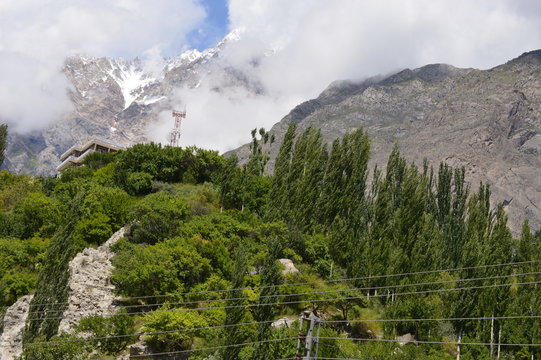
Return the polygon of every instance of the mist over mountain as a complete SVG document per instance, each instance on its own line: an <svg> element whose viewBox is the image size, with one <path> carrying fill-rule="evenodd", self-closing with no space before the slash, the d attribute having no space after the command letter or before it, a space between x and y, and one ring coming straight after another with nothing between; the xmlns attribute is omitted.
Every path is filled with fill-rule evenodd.
<svg viewBox="0 0 541 360"><path fill-rule="evenodd" d="M388 77L370 79L363 82L339 81L332 84L316 98L299 105L271 129L277 140L270 148L271 159L268 165L270 172L284 134L291 123L298 123L299 132L309 127L320 128L324 139L329 142L360 127L365 128L372 140L371 155L372 163L384 168L393 144L397 142L404 157L421 167L425 157L435 169L442 161L454 167L465 167L467 179L475 189L480 182L491 184L494 200L501 201L508 210L511 228L517 233L524 218L529 218L534 228L541 228L541 103L538 98L541 91L541 50L526 53L504 64L488 70L462 69L443 64L432 64L414 70L406 69ZM247 158L249 150L247 144L235 151L241 160Z"/></svg>
<svg viewBox="0 0 541 360"><path fill-rule="evenodd" d="M173 109L186 106L189 90L206 87L205 93L242 92L242 96L255 95L263 91L258 83L253 83L241 70L231 66L221 55L226 48L238 40L239 30L230 33L215 47L204 51L190 50L172 58L150 65L138 59L130 60L119 58L115 59L106 57L98 58L80 55L69 57L65 62L63 72L71 84L69 92L73 110L43 129L21 134L10 130L5 166L12 171L48 175L54 174L59 161L59 155L72 146L85 142L91 137L107 140L120 145L127 146L140 142L157 141L166 142L166 134L172 126L171 113ZM187 110L197 112L193 108ZM188 104L193 106L195 102Z"/></svg>

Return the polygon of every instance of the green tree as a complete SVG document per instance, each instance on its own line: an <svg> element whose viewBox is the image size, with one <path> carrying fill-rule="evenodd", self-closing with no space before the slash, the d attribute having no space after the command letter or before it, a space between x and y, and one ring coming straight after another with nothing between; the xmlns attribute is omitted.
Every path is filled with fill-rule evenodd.
<svg viewBox="0 0 541 360"><path fill-rule="evenodd" d="M539 240L535 238L531 231L527 218L523 224L521 234L516 247L516 262L531 262L516 267L515 272L520 273L532 273L534 274L520 277L520 282L534 282L538 280L535 273L541 271L541 266L539 262L541 254L541 248ZM541 312L541 297L538 296L540 289L539 284L535 283L533 284L518 286L511 291L512 297L512 301L510 304L509 314L523 314L527 316L535 316ZM501 326L505 326L505 334L504 341L510 343L526 343L533 344L538 343L541 336L541 319L535 318L530 319L519 319L507 321ZM536 347L523 347L514 349L517 358L532 358L536 359L541 355L541 351Z"/></svg>
<svg viewBox="0 0 541 360"><path fill-rule="evenodd" d="M67 210L60 202L48 197L44 194L40 192L30 194L16 203L13 208L14 235L21 238L29 238L33 236L38 236L49 237L53 235L64 222Z"/></svg>
<svg viewBox="0 0 541 360"><path fill-rule="evenodd" d="M263 286L258 301L258 305L255 309L254 314L254 319L259 323L257 336L256 340L260 342L255 347L252 360L267 360L274 359L272 348L272 344L266 341L270 339L272 330L271 326L271 322L276 314L277 308L273 303L277 302L278 298L274 297L279 293L276 287L281 281L281 272L280 267L277 261L282 249L278 238L272 236L268 238L268 255L265 260L263 268L261 272L261 286Z"/></svg>
<svg viewBox="0 0 541 360"><path fill-rule="evenodd" d="M0 211L4 210L6 211L10 209L19 201L25 197L30 193L41 191L41 185L37 178L22 174L13 174L5 170L0 170Z"/></svg>
<svg viewBox="0 0 541 360"><path fill-rule="evenodd" d="M134 206L131 212L133 222L129 229L127 236L129 240L135 243L141 243L154 244L162 240L174 236L179 230L180 224L188 215L188 206L183 198L162 192L159 192L148 195Z"/></svg>
<svg viewBox="0 0 541 360"><path fill-rule="evenodd" d="M245 251L242 247L238 247L234 254L235 262L235 270L232 274L231 281L231 287L232 291L228 293L228 297L232 300L228 300L226 304L229 308L226 309L226 314L225 327L225 345L233 345L245 342L246 338L246 332L241 326L234 326L242 322L246 315L245 309L243 306L244 301L241 299L243 295L244 279L247 269L247 255ZM223 355L224 359L238 359L242 348L238 346L232 346L225 349Z"/></svg>
<svg viewBox="0 0 541 360"><path fill-rule="evenodd" d="M441 163L439 171L436 195L437 203L436 217L444 235L444 242L446 258L445 263L446 267L457 267L460 261L465 240L465 225L466 203L469 192L469 188L465 183L465 169L463 168L452 170L448 165Z"/></svg>
<svg viewBox="0 0 541 360"><path fill-rule="evenodd" d="M126 188L129 193L133 195L142 195L147 194L151 191L152 187L152 182L153 176L145 172L134 172L127 175L126 184Z"/></svg>
<svg viewBox="0 0 541 360"><path fill-rule="evenodd" d="M80 340L76 335L71 335L63 333L63 334L52 337L48 343L46 338L42 337L36 339L36 344L27 344L24 348L23 354L16 360L91 360L89 353L91 350L86 342Z"/></svg>
<svg viewBox="0 0 541 360"><path fill-rule="evenodd" d="M485 285L501 285L498 287L490 287L482 290L480 294L480 300L478 305L478 310L485 316L498 317L506 315L511 297L511 287L507 284L511 281L511 277L503 277L512 275L513 270L511 266L489 267L483 273L487 276L500 276L501 278L493 279L485 281ZM484 250L484 256L486 264L499 264L511 262L513 258L512 236L507 226L507 218L501 202L496 211L493 225ZM484 332L487 336L486 339L492 343L497 341L498 334L502 331L503 323L499 320L495 320L490 323L484 322ZM495 346L491 346L491 355L495 354Z"/></svg>
<svg viewBox="0 0 541 360"><path fill-rule="evenodd" d="M250 156L246 165L245 169L248 174L256 176L260 176L264 174L265 167L267 163L270 158L268 152L263 150L263 145L270 144L274 143L274 135L271 136L264 128L258 129L256 128L251 131L252 140L250 144Z"/></svg>
<svg viewBox="0 0 541 360"><path fill-rule="evenodd" d="M135 329L133 317L127 316L127 312L123 311L120 314L108 317L93 316L81 319L80 323L77 325L76 330L85 334L90 334L92 338L96 338L92 342L95 347L99 349L102 353L114 355L126 348L127 345L135 341L138 337L134 336L126 336L134 333Z"/></svg>
<svg viewBox="0 0 541 360"><path fill-rule="evenodd" d="M3 164L4 160L4 155L7 143L7 128L8 128L7 124L0 124L0 166Z"/></svg>
<svg viewBox="0 0 541 360"><path fill-rule="evenodd" d="M146 341L153 346L156 350L161 352L186 350L191 348L194 342L194 338L205 334L200 328L209 326L208 322L202 315L195 311L175 311L169 307L165 306L158 309L159 311L146 315L143 319L143 331L152 333L155 332L160 334L147 335Z"/></svg>
<svg viewBox="0 0 541 360"><path fill-rule="evenodd" d="M269 199L266 217L271 220L276 220L283 219L283 213L287 208L289 189L290 184L287 180L287 175L290 171L291 159L291 154L293 147L296 129L297 128L296 124L291 124L286 132L276 160L273 180L269 195Z"/></svg>
<svg viewBox="0 0 541 360"><path fill-rule="evenodd" d="M244 194L242 193L246 190L244 188L243 177L244 175L240 167L238 167L238 159L236 155L232 155L226 159L222 171L218 172L214 177L214 181L220 186L220 204L223 209L241 209L243 205Z"/></svg>
<svg viewBox="0 0 541 360"><path fill-rule="evenodd" d="M493 222L493 216L490 206L490 190L489 186L481 183L477 192L470 197L468 201L465 242L461 252L461 258L459 266L467 268L455 274L460 278L464 279L471 278L482 277L483 273L471 268L488 264L486 253ZM465 291L459 291L453 292L445 296L446 302L453 305L449 309L451 317L469 317L479 315L479 306L482 289L473 289ZM453 323L457 336L470 335L475 335L476 324L468 321L455 321ZM457 288L483 285L479 282L462 282L457 284ZM489 316L492 314L484 314L483 315Z"/></svg>
<svg viewBox="0 0 541 360"><path fill-rule="evenodd" d="M112 279L119 287L119 293L129 296L150 296L168 293L176 293L181 292L207 278L212 270L209 259L202 257L191 243L181 238L174 238L152 246L128 245L116 256L113 262L115 266L112 275ZM153 301L150 297L147 301Z"/></svg>

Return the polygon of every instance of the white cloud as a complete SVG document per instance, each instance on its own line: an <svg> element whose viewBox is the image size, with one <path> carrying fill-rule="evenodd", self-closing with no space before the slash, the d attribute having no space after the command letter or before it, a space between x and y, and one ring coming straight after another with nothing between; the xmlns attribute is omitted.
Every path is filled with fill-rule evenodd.
<svg viewBox="0 0 541 360"><path fill-rule="evenodd" d="M301 1L279 0L230 0L231 27L245 27L247 36L253 36L246 43L255 50L251 53L245 48L245 61L261 51L261 47L277 45L281 50L274 57L266 59L260 68L260 76L267 88L273 91L314 96L333 80L347 78L363 78L407 67L417 67L430 63L443 62L462 67L488 68L506 61L524 52L541 47L541 7L534 1L510 0L455 0L385 0L371 1L343 0L331 1L323 0Z"/></svg>
<svg viewBox="0 0 541 360"><path fill-rule="evenodd" d="M229 0L230 29L243 28L242 39L225 50L223 56L227 62L261 83L266 92L257 96L238 87L218 93L209 85L193 90L182 89L177 95L177 105L188 105L188 119L182 127L185 131L181 142L218 149L225 151L248 141L250 129L263 126L269 128L300 102L315 97L335 79L359 79L400 70L406 67L415 68L431 63L447 63L460 67L490 68L526 52L541 47L541 5L533 0L377 0L314 0L302 1L280 0ZM168 112L163 118L163 135L173 123ZM262 57L268 50L274 50L274 56ZM218 84L220 79L206 79ZM253 66L255 58L259 66Z"/></svg>
<svg viewBox="0 0 541 360"><path fill-rule="evenodd" d="M179 50L185 42L185 35L204 20L205 13L203 7L195 0L119 0L115 1L105 0L3 0L0 4L0 121L7 121L15 132L23 132L39 129L60 118L72 108L67 96L68 84L61 71L66 56L80 53L96 56L123 56L129 58L144 54L148 49L153 49L149 54L155 54L157 50L170 55L173 48Z"/></svg>
<svg viewBox="0 0 541 360"><path fill-rule="evenodd" d="M181 108L187 103L188 116L183 127L182 143L226 150L247 141L250 129L263 126L269 128L301 101L315 97L331 82L338 79L359 79L408 67L412 68L431 63L442 62L462 67L488 68L502 63L526 51L541 48L541 6L538 0L335 0L229 0L230 29L245 28L241 40L225 51L223 59L263 85L266 93L257 95L241 86L233 86L216 93L214 85L222 80L210 77L195 90L179 89L172 102ZM205 15L199 0L93 0L1 0L0 5L0 121L7 119L18 132L42 127L63 115L71 106L66 97L67 82L60 72L65 56L74 53L84 53L95 56L123 56L129 58L141 55L146 59L145 66L157 72L162 66L161 54L174 55L173 49L186 49L185 35L200 24ZM161 114L162 126L155 136L163 141L172 121L168 112ZM270 50L274 51L274 56L261 56Z"/></svg>
<svg viewBox="0 0 541 360"><path fill-rule="evenodd" d="M267 124L272 125L278 117L286 115L292 105L304 99L289 99L290 101L283 99L257 95L241 86L229 87L220 91L216 91L215 86L220 82L215 78L208 78L196 89L181 88L176 90L171 100L177 110L187 109L187 116L181 125L182 133L180 141L182 146L195 145L199 147L224 151L246 144L251 129ZM171 130L173 123L171 111L165 111L159 114L158 125L153 124L151 131L156 141L168 144L166 135Z"/></svg>

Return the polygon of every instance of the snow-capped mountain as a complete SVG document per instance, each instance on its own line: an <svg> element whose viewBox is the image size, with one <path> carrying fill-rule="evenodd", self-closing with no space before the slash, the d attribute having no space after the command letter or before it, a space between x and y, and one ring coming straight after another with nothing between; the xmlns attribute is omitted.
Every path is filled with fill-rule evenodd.
<svg viewBox="0 0 541 360"><path fill-rule="evenodd" d="M234 30L214 47L203 51L189 50L169 59L164 59L161 69L150 71L141 59L128 60L120 58L97 58L81 55L69 57L66 61L63 71L72 85L69 95L73 104L73 111L52 124L45 130L25 135L10 133L4 166L15 172L26 172L40 174L53 174L59 162L59 155L72 146L84 142L92 136L126 146L136 143L150 140L149 127L158 120L159 112L172 109L171 97L178 88L195 88L206 82L212 82L211 87L217 89L232 86L240 86L254 93L263 91L258 84L249 80L245 73L227 63L221 55L222 51L239 40L242 30Z"/></svg>

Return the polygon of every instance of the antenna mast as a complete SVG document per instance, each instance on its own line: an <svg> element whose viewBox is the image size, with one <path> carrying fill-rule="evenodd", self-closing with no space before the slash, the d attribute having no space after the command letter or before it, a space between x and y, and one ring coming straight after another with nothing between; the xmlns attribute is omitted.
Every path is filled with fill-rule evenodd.
<svg viewBox="0 0 541 360"><path fill-rule="evenodd" d="M172 130L170 132L168 137L169 141L169 145L173 147L178 147L180 144L181 128L180 130L182 119L186 119L186 110L182 111L176 111L172 110L172 115L174 119L174 126Z"/></svg>

